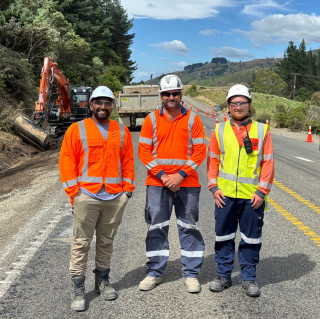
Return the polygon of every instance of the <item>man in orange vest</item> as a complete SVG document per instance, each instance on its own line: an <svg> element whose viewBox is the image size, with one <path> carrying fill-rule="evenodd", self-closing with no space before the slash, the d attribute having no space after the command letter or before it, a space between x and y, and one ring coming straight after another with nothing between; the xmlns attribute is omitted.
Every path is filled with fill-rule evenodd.
<svg viewBox="0 0 320 319"><path fill-rule="evenodd" d="M188 293L200 293L201 287L196 277L200 271L204 255L204 242L198 227L200 186L196 170L206 157L206 149L204 129L199 116L195 113L185 109L182 100L182 84L180 78L175 75L167 75L160 80L160 92L162 100L162 107L147 116L142 127L139 142L139 158L146 167L148 174L146 181L147 193L145 216L148 227L146 242L146 254L149 260L147 264L148 268L146 278L139 283L139 289L145 291L151 290L162 281L169 255L168 233L171 214L174 205L181 247L182 271Z"/></svg>
<svg viewBox="0 0 320 319"><path fill-rule="evenodd" d="M86 309L84 284L89 248L95 231L96 236L95 279L95 292L100 293L103 300L113 300L117 298L117 293L109 283L110 261L113 249L113 241L129 198L130 198L135 187L134 161L132 139L128 128L117 122L109 119L115 100L113 93L108 87L100 86L94 90L90 99L90 109L92 113L92 117L73 124L67 129L61 149L59 165L61 178L64 188L74 206L73 217L73 242L71 251L70 272L73 287L71 295L71 308L75 311L82 311Z"/></svg>

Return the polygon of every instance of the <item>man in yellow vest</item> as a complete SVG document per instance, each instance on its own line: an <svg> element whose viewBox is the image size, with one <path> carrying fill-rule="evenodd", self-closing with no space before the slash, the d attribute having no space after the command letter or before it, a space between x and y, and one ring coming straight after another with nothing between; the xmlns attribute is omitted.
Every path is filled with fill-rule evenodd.
<svg viewBox="0 0 320 319"><path fill-rule="evenodd" d="M241 238L238 249L240 271L242 278L242 286L249 297L259 297L261 293L256 281L256 267L258 263L262 240L262 230L266 197L270 192L274 174L274 165L271 135L267 125L251 120L251 113L252 97L248 88L240 83L230 88L227 95L227 101L230 120L217 125L211 137L208 153L208 186L213 195L215 203L215 230L216 234L215 249L215 260L218 265L217 278L210 283L209 289L214 292L220 292L232 285L231 274L234 266L235 244L236 231L239 223Z"/></svg>

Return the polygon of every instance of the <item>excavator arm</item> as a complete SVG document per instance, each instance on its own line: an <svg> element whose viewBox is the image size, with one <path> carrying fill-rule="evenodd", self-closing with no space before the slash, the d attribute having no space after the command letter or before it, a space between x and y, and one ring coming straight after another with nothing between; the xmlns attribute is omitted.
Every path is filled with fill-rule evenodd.
<svg viewBox="0 0 320 319"><path fill-rule="evenodd" d="M60 118L70 118L70 105L69 86L69 82L65 75L57 68L57 63L51 61L49 57L44 58L44 63L41 74L41 78L39 90L39 96L38 101L35 102L35 110L33 116L33 122L37 125L41 125L45 118L47 111L47 104L51 102L47 99L52 93L53 88L57 88L57 96L58 94L57 102L59 105L59 114Z"/></svg>

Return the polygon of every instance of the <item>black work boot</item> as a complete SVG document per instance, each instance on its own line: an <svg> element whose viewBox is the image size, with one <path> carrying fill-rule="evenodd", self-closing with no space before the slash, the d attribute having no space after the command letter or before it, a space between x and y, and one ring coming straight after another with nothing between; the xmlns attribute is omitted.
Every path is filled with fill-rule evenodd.
<svg viewBox="0 0 320 319"><path fill-rule="evenodd" d="M110 287L109 279L109 275L110 269L101 270L95 269L93 271L95 274L95 292L100 294L102 299L110 301L113 300L117 299L118 296L116 291L115 290L111 285Z"/></svg>
<svg viewBox="0 0 320 319"><path fill-rule="evenodd" d="M75 311L82 311L86 310L85 291L84 283L85 279L84 275L83 277L71 277L72 285L73 288L71 294L71 309Z"/></svg>
<svg viewBox="0 0 320 319"><path fill-rule="evenodd" d="M242 283L242 287L245 291L247 296L254 297L259 297L261 294L260 290L256 282L256 281L252 280L254 281L243 281Z"/></svg>
<svg viewBox="0 0 320 319"><path fill-rule="evenodd" d="M230 278L220 277L222 276L217 276L217 278L213 280L210 284L209 289L214 292L221 292L225 289L229 288L232 284L232 282Z"/></svg>

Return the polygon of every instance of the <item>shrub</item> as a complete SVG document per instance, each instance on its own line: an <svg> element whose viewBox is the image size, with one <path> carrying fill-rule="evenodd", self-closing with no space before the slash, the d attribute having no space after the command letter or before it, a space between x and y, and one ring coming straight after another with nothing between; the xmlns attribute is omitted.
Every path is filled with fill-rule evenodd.
<svg viewBox="0 0 320 319"><path fill-rule="evenodd" d="M195 84L191 84L193 85L186 91L186 95L188 95L192 97L194 97L200 94L199 93L197 90L197 86Z"/></svg>
<svg viewBox="0 0 320 319"><path fill-rule="evenodd" d="M276 127L282 128L286 127L286 123L287 111L284 105L280 103L275 106L276 107L276 111L275 116Z"/></svg>
<svg viewBox="0 0 320 319"><path fill-rule="evenodd" d="M288 128L293 131L300 131L304 129L306 125L306 109L304 105L300 105L302 106L295 107L289 110L285 123Z"/></svg>

